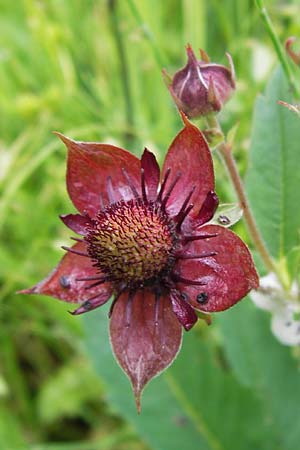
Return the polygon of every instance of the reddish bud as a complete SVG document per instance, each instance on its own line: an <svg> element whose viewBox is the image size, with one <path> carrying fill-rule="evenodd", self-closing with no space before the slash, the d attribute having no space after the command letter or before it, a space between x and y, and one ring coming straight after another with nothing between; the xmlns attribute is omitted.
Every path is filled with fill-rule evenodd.
<svg viewBox="0 0 300 450"><path fill-rule="evenodd" d="M206 53L200 49L201 60L197 59L190 45L186 47L188 60L186 66L175 73L172 80L164 70L163 73L167 86L178 108L184 112L188 117L193 118L220 111L224 103L229 99L235 88L235 75L234 68L231 56L227 52L226 54L229 64L229 68L219 64L211 63Z"/></svg>
<svg viewBox="0 0 300 450"><path fill-rule="evenodd" d="M295 37L291 37L287 39L285 43L285 48L287 53L294 63L299 66L300 64L300 51L296 52L292 47L296 40L297 40Z"/></svg>

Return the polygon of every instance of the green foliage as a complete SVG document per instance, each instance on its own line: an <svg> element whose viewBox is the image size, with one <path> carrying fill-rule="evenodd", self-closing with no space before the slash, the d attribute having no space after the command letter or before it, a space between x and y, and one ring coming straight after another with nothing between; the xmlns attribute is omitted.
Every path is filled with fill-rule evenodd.
<svg viewBox="0 0 300 450"><path fill-rule="evenodd" d="M86 404L93 398L101 399L101 392L100 381L86 364L79 360L74 360L64 366L54 375L44 383L39 393L37 404L40 417L43 422L49 423L76 415L79 409L83 408L86 414L90 413Z"/></svg>
<svg viewBox="0 0 300 450"><path fill-rule="evenodd" d="M275 424L277 448L291 450L297 448L300 436L300 418L298 413L299 409L300 387L299 380L300 372L298 348L296 355L275 340L269 329L269 321L265 313L257 310L248 301L241 304L219 317L226 353L237 377L241 383L255 390L265 406L266 417Z"/></svg>
<svg viewBox="0 0 300 450"><path fill-rule="evenodd" d="M248 388L239 385L235 378L223 368L218 348L214 348L211 343L213 336L206 327L185 335L183 347L173 366L146 388L142 401L142 414L137 416L134 402L128 381L118 368L112 355L108 339L107 324L107 310L103 308L85 317L86 340L88 349L97 371L104 379L111 404L129 421L153 449L175 450L186 449L212 450L231 449L234 438L234 448L243 450L255 448L265 450L274 448L274 433L265 413L264 406L257 395Z"/></svg>
<svg viewBox="0 0 300 450"><path fill-rule="evenodd" d="M283 100L289 103L293 102L289 87L282 71L278 69L273 75L268 85L264 96L259 96L255 105L250 152L249 170L247 176L247 189L251 205L264 239L271 253L277 260L284 259L299 244L300 234L300 211L297 206L300 181L300 172L295 169L299 163L300 121L298 116L281 105L277 104L277 100Z"/></svg>

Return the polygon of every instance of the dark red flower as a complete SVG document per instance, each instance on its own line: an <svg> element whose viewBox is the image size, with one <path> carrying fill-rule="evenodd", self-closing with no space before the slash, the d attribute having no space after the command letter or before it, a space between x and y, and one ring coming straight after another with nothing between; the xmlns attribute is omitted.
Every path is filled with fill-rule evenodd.
<svg viewBox="0 0 300 450"><path fill-rule="evenodd" d="M183 116L184 127L172 143L167 154L161 174L154 155L145 148L141 160L125 150L106 144L78 142L57 133L68 148L67 179L68 192L79 213L61 216L62 221L71 229L82 236L68 251L54 271L44 280L22 293L46 294L68 302L82 303L72 314L77 315L97 308L114 296L110 312L110 337L115 356L131 380L138 406L143 387L149 380L167 367L175 358L181 344L182 326L188 331L197 321L197 310L207 313L221 311L232 306L258 285L258 277L248 249L238 236L222 226L205 224L212 218L219 201L214 191L214 176L211 154L201 132Z"/></svg>
<svg viewBox="0 0 300 450"><path fill-rule="evenodd" d="M191 46L188 44L186 48L188 60L186 66L175 73L173 80L164 70L163 73L167 86L173 98L179 109L183 111L188 117L193 118L220 111L223 105L229 98L232 94L235 88L235 75L233 63L231 57L228 53L226 55L228 59L230 67L228 68L219 64L211 63L206 53L201 49L201 61L197 59Z"/></svg>

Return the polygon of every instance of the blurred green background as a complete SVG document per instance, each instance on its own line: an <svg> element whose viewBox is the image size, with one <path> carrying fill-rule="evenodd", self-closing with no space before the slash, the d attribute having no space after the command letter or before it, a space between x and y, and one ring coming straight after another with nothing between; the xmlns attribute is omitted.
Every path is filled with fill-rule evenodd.
<svg viewBox="0 0 300 450"><path fill-rule="evenodd" d="M203 47L214 61L225 63L224 51L232 53L238 79L237 92L220 117L226 131L239 122L235 150L240 170L244 174L247 167L253 100L263 88L276 61L276 56L258 15L254 2L250 0L167 0L163 1L137 0L108 1L102 0L0 0L0 295L0 449L69 450L143 450L152 448L107 398L106 385L94 369L86 353L82 321L67 314L68 305L49 298L19 296L14 294L18 289L29 287L44 277L63 255L60 245L69 243L69 232L58 219L58 215L74 211L65 189L65 148L51 132L56 129L73 138L110 142L127 148L140 155L145 145L157 154L161 162L169 144L181 127L178 115L161 77L162 66L172 73L185 63L185 46L189 41L195 49ZM299 2L270 0L266 3L281 40L300 33ZM216 158L218 189L222 202L235 200L223 167ZM200 330L220 343L218 325L214 324L211 331ZM247 239L243 226L239 225L238 231ZM180 417L174 423L174 427L181 427ZM124 388L131 392L128 382Z"/></svg>

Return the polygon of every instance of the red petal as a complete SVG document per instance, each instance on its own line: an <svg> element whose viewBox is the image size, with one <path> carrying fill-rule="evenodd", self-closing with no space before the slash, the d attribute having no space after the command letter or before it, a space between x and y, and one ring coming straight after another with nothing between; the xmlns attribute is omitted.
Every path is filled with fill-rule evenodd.
<svg viewBox="0 0 300 450"><path fill-rule="evenodd" d="M140 399L142 391L147 382L171 364L180 349L182 332L182 328L172 310L171 302L168 296L161 297L158 301L155 298L154 294L149 291L137 291L132 299L127 293L122 294L114 307L110 324L110 333L113 350L118 361L122 368L131 380L137 405L138 410L140 410Z"/></svg>
<svg viewBox="0 0 300 450"><path fill-rule="evenodd" d="M74 303L79 303L85 301L99 293L104 298L109 299L112 293L112 286L108 283L104 283L90 289L84 289L88 286L96 281L76 281L77 278L93 277L98 275L101 276L92 265L90 258L74 254L68 252L62 259L58 265L47 277L32 288L21 291L20 293L27 294L39 294L52 296L64 301ZM86 243L77 243L71 248L77 251L81 251L85 252L86 248Z"/></svg>
<svg viewBox="0 0 300 450"><path fill-rule="evenodd" d="M134 195L123 172L124 168L130 177L137 191L140 192L140 160L132 154L120 148L110 145L97 143L81 142L74 141L59 133L56 133L68 148L67 179L67 186L70 197L74 205L82 214L86 212L93 218L100 209L100 195L102 195L105 203L109 202L106 186L108 182L108 177L111 177L115 196L115 201L122 199L128 200L134 197Z"/></svg>
<svg viewBox="0 0 300 450"><path fill-rule="evenodd" d="M240 300L252 289L258 287L259 279L250 253L247 247L238 236L226 228L215 225L208 225L201 227L201 231L209 234L218 233L218 236L198 241L194 241L187 245L185 252L185 257L188 255L205 254L211 252L217 252L217 254L212 256L196 259L183 259L179 260L175 268L179 275L190 280L207 282L207 285L200 286L178 283L178 288L187 295L192 306L202 311L211 312L226 310Z"/></svg>
<svg viewBox="0 0 300 450"><path fill-rule="evenodd" d="M198 214L208 192L214 190L214 176L212 158L209 148L200 130L195 126L182 114L182 116L185 126L183 130L176 136L169 149L164 163L162 177L164 177L168 168L171 168L171 173L168 182L169 186L180 171L181 176L174 188L167 203L168 210L170 214L175 215L178 213L192 187L196 187L190 202L194 204L194 207L189 215L194 217Z"/></svg>
<svg viewBox="0 0 300 450"><path fill-rule="evenodd" d="M141 166L144 170L145 182L147 189L147 196L148 200L153 200L156 198L159 181L160 175L160 169L154 154L149 151L145 148L144 152L141 159Z"/></svg>
<svg viewBox="0 0 300 450"><path fill-rule="evenodd" d="M109 299L105 293L101 293L103 294L97 295L86 301L79 307L70 313L73 315L80 315L86 313L95 309L101 306L106 303Z"/></svg>
<svg viewBox="0 0 300 450"><path fill-rule="evenodd" d="M189 331L194 325L197 321L198 317L194 310L187 301L183 298L176 292L171 292L171 298L173 311L177 317L179 321L184 327L186 331Z"/></svg>
<svg viewBox="0 0 300 450"><path fill-rule="evenodd" d="M65 225L73 231L81 235L85 235L86 233L87 226L91 224L92 223L91 219L87 216L83 216L79 214L68 214L66 215L60 215L60 218Z"/></svg>
<svg viewBox="0 0 300 450"><path fill-rule="evenodd" d="M209 191L202 205L198 215L195 219L193 226L196 228L206 223L212 219L219 204L219 200L217 194L213 191Z"/></svg>

